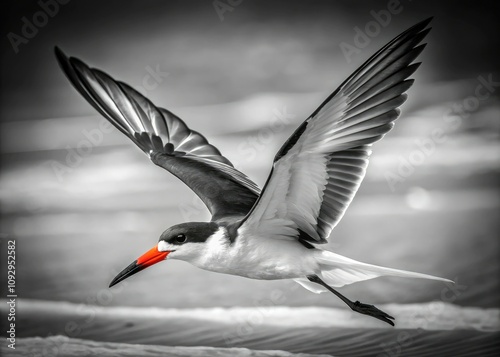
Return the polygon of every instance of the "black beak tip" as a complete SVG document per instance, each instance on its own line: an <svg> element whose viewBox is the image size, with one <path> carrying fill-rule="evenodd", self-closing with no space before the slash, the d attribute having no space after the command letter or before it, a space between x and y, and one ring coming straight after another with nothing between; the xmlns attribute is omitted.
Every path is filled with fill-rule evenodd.
<svg viewBox="0 0 500 357"><path fill-rule="evenodd" d="M138 264L137 265L137 260L136 260L123 270L110 282L109 287L110 288L129 277L144 269L144 267Z"/></svg>
<svg viewBox="0 0 500 357"><path fill-rule="evenodd" d="M110 288L117 284L123 280L126 279L127 276L124 276L123 272L119 274L110 282L109 287Z"/></svg>
<svg viewBox="0 0 500 357"><path fill-rule="evenodd" d="M59 63L62 63L67 61L68 60L66 56L62 50L57 46L54 46L54 52L57 59Z"/></svg>

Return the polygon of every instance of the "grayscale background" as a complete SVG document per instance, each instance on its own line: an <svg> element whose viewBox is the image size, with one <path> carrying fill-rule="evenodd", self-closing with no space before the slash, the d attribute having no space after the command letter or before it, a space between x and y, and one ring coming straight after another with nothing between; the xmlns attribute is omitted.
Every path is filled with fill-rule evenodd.
<svg viewBox="0 0 500 357"><path fill-rule="evenodd" d="M261 350L279 350L297 353L380 356L496 354L500 327L499 245L500 75L500 5L495 1L229 1L69 1L45 11L43 1L5 2L2 13L0 125L1 297L5 299L7 240L16 240L17 350L12 352L3 341L0 351L6 355L64 356L73 351L76 355L126 353L133 355L194 355L195 351L173 346L203 346L220 348L195 350L202 355L251 353L228 348L249 348L257 355L267 355ZM209 213L198 198L173 176L149 162L144 154L117 130L101 131L103 119L72 87L55 62L54 46L125 82L186 121L191 128L204 134L224 155L262 187L268 175L274 154L289 135L346 77L388 41L412 25L434 15L419 71L394 130L375 146L368 172L359 192L325 248L364 262L441 276L456 281L455 286L421 280L381 278L344 287L340 291L352 299L377 305L397 317L396 329L371 318L353 314L332 294L315 295L288 281L257 281L203 271L183 262L167 261L142 272L111 289L106 286L117 273L156 243L163 230L179 222L209 220ZM23 36L25 22L39 21L35 31ZM2 302L1 332L5 335L7 305ZM397 10L385 21L376 18L393 6ZM371 33L360 44L357 30ZM346 43L357 50L345 55ZM22 42L13 41L12 33L25 38Z"/></svg>

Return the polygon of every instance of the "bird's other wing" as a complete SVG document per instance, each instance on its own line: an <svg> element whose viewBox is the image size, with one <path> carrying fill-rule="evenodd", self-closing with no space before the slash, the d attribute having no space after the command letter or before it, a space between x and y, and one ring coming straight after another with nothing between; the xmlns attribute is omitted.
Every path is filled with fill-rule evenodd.
<svg viewBox="0 0 500 357"><path fill-rule="evenodd" d="M225 157L199 133L188 128L182 120L168 110L157 107L149 100L126 84L115 80L106 73L88 66L79 59L66 57L62 51L56 47L55 52L60 66L72 84L85 99L120 131L128 137L158 165L166 169L180 179L200 197L212 214L212 221L231 216L245 216L255 203L260 193L259 187L245 175L233 167L230 161Z"/></svg>
<svg viewBox="0 0 500 357"><path fill-rule="evenodd" d="M382 138L392 127L400 112L398 108L407 98L405 94L414 81L407 78L414 73L420 63L411 64L426 45L418 45L430 30L427 26L431 18L417 24L396 37L371 57L334 91L309 118L302 123L278 152L274 159L273 168L258 200L239 228L251 230L253 234L263 234L277 238L293 238L314 243L324 243L345 212L365 175L372 144Z"/></svg>

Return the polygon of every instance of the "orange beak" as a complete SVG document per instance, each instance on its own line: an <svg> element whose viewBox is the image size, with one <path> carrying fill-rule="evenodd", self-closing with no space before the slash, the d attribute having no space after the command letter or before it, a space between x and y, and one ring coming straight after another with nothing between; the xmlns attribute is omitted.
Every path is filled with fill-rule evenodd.
<svg viewBox="0 0 500 357"><path fill-rule="evenodd" d="M108 287L111 287L142 270L159 262L164 260L171 251L166 251L162 252L158 251L157 245L155 246L132 263L118 274L112 281Z"/></svg>

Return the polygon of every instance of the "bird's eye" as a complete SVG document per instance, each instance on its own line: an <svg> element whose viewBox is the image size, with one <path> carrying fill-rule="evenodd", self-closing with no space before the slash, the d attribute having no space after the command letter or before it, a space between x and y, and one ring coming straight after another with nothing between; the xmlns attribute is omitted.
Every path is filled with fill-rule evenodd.
<svg viewBox="0 0 500 357"><path fill-rule="evenodd" d="M186 242L187 238L184 234L179 234L175 239L176 242L178 243L182 243Z"/></svg>

